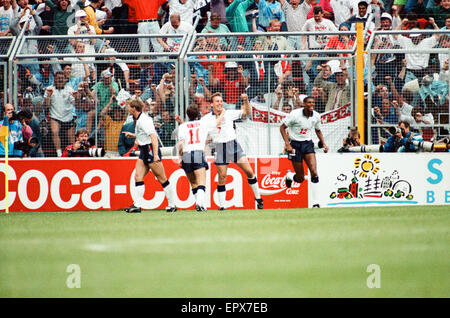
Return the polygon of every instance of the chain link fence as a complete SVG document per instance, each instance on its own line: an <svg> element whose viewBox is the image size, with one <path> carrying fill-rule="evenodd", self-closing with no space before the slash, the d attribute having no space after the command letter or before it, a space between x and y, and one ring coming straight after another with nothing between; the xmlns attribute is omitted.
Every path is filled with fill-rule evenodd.
<svg viewBox="0 0 450 318"><path fill-rule="evenodd" d="M449 115L450 111L449 100L449 84L450 30L421 30L419 31L376 31L372 36L367 48L369 68L367 65L366 81L368 89L367 107L368 137L369 143L376 144L384 144L390 135L389 127L397 127L398 121L407 121L415 132L420 133L425 141L437 142L449 136Z"/></svg>

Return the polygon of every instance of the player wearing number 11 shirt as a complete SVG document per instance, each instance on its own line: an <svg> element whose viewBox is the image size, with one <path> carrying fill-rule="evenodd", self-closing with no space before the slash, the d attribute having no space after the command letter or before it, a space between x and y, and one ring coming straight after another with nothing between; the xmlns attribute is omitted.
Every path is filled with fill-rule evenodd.
<svg viewBox="0 0 450 318"><path fill-rule="evenodd" d="M205 196L206 172L208 165L205 158L204 151L209 129L215 127L213 122L210 127L208 127L209 123L204 120L198 120L200 114L197 106L192 105L187 108L186 113L189 121L184 123L179 126L178 137L178 151L181 158L180 165L185 172L192 188L192 192L196 199L196 210L206 212L204 201Z"/></svg>
<svg viewBox="0 0 450 318"><path fill-rule="evenodd" d="M304 176L303 161L304 159L310 172L312 207L320 207L317 200L317 196L319 185L319 179L317 171L317 166L312 135L313 128L323 146L324 152L328 152L328 148L325 142L321 131L320 118L320 114L314 110L315 101L313 97L306 97L304 100L304 107L294 110L286 116L280 128L281 134L285 143L285 147L289 158L292 162L295 174L288 170L286 176L286 186L290 187L293 181L300 183L304 181Z"/></svg>

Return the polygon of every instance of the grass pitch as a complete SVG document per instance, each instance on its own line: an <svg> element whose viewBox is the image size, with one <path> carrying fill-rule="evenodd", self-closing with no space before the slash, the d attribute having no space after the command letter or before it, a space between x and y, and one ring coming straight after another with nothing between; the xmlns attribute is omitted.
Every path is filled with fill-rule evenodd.
<svg viewBox="0 0 450 318"><path fill-rule="evenodd" d="M209 212L205 213L186 211L170 214L160 211L145 211L140 214L127 214L123 212L41 212L0 214L0 297L234 297L450 297L449 265L450 261L449 229L450 219L449 206L430 207L409 207L282 210ZM68 288L65 283L71 273L66 271L69 264L79 264L81 273L81 288ZM366 282L370 274L366 269L372 263L380 266L380 288L368 288Z"/></svg>

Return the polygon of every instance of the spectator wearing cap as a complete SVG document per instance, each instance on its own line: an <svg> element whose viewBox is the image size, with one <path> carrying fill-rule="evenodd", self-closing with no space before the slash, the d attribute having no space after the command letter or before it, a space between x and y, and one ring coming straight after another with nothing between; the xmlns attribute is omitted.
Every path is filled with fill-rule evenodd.
<svg viewBox="0 0 450 318"><path fill-rule="evenodd" d="M375 62L376 76L374 79L374 84L377 85L385 82L385 76L391 76L393 79L398 73L396 56L392 53L380 53L375 56ZM374 43L374 48L379 49L393 49L395 44L392 35L387 35L382 34L376 36ZM393 29L392 24L393 17L389 13L385 12L381 15L380 20L381 22L379 30L385 31L389 31Z"/></svg>
<svg viewBox="0 0 450 318"><path fill-rule="evenodd" d="M415 28L410 31L414 31L418 33L409 34L409 37L397 34L393 34L393 38L400 47L404 49L415 50L429 49L437 45L441 34L435 34L427 38L426 35L420 33L420 29ZM405 78L405 82L408 82L417 78L420 82L423 76L427 74L428 70L429 59L430 53L407 53L405 56L407 63L406 67L407 73ZM400 30L408 23L408 19L405 18L396 30ZM434 29L439 29L433 18L430 17L430 22L434 27Z"/></svg>
<svg viewBox="0 0 450 318"><path fill-rule="evenodd" d="M212 13L210 17L210 20L203 29L201 33L231 33L230 29L224 24L220 23L221 19L221 16L217 13ZM228 47L228 43L226 38L221 36L220 40L220 44L222 48L222 50L226 50Z"/></svg>
<svg viewBox="0 0 450 318"><path fill-rule="evenodd" d="M363 23L365 31L366 30L371 30L371 31L375 30L374 15L368 12L369 3L365 0L362 0L358 2L358 12L349 18L346 22L347 23L351 26L352 31L356 30L356 23L360 22Z"/></svg>
<svg viewBox="0 0 450 318"><path fill-rule="evenodd" d="M67 34L75 37L69 40L74 49L77 41L77 39L74 38L79 35L95 35L96 32L93 26L89 24L86 12L83 10L78 10L75 14L75 24L69 28ZM89 54L95 53L95 49L94 46L96 42L95 38L90 39L80 39L79 41L85 42L85 52Z"/></svg>
<svg viewBox="0 0 450 318"><path fill-rule="evenodd" d="M212 91L216 91L221 88L224 92L224 102L227 104L223 106L227 109L235 109L235 108L240 96L248 85L248 80L244 73L242 65L239 65L235 62L229 62L225 63L224 77L215 83L217 84L212 87Z"/></svg>
<svg viewBox="0 0 450 318"><path fill-rule="evenodd" d="M101 80L92 87L91 94L94 100L98 102L98 110L101 111L108 103L110 99L113 95L117 95L119 91L118 83L114 81L113 74L108 70L106 70L101 73Z"/></svg>
<svg viewBox="0 0 450 318"><path fill-rule="evenodd" d="M169 21L162 26L159 32L162 35L180 35L189 34L193 32L194 30L191 24L187 23L188 22L181 21L180 14L175 13L170 16ZM180 48L182 37L176 38L159 38L157 39L160 44L166 52L177 52Z"/></svg>
<svg viewBox="0 0 450 318"><path fill-rule="evenodd" d="M67 30L68 32L69 25L68 21L72 21L70 17L76 12L75 7L77 7L83 9L84 7L85 0L79 0L74 8L69 4L71 4L69 0L46 0L46 4L51 8L54 13L52 32L52 35L67 35Z"/></svg>
<svg viewBox="0 0 450 318"><path fill-rule="evenodd" d="M351 101L350 96L350 88L349 84L347 80L348 76L347 69L345 66L336 70L335 74L336 82L331 82L323 80L323 70L321 70L317 76L314 81L314 86L317 87L322 88L326 94L327 98L327 102L325 108L325 112L338 108L350 102Z"/></svg>
<svg viewBox="0 0 450 318"><path fill-rule="evenodd" d="M423 15L434 18L437 25L441 28L445 26L445 22L446 18L450 13L450 0L442 0L438 3L440 4L435 5L430 8L426 8L423 3L423 0L417 0L417 6L415 12L419 15Z"/></svg>
<svg viewBox="0 0 450 318"><path fill-rule="evenodd" d="M163 5L167 0L140 1L142 0L126 0L125 2L131 8L135 11L138 22L138 27L137 34L159 34L160 28L158 21L158 11L161 5ZM152 38L149 40L148 38L139 38L139 42L140 52L153 52L150 48L150 40L154 51L155 52L162 52L163 48L156 38Z"/></svg>
<svg viewBox="0 0 450 318"><path fill-rule="evenodd" d="M307 13L311 10L312 6L311 4L312 0L305 0L300 5L300 0L292 0L289 2L286 0L279 0L286 19L287 29L290 32L301 32L303 26L307 20ZM297 50L301 49L301 36L289 36L288 38L291 47Z"/></svg>
<svg viewBox="0 0 450 318"><path fill-rule="evenodd" d="M285 16L283 11L281 8L281 4L275 0L254 0L258 4L259 14L258 21L258 25L266 31L269 26L271 20L276 19L280 21L281 23L285 22Z"/></svg>
<svg viewBox="0 0 450 318"><path fill-rule="evenodd" d="M84 10L86 13L87 17L87 21L89 25L93 26L96 34L110 34L114 32L114 28L112 27L107 28L109 29L102 29L97 21L97 19L95 11L101 7L104 1L100 0L90 0L90 5L85 7Z"/></svg>
<svg viewBox="0 0 450 318"><path fill-rule="evenodd" d="M97 82L92 88L91 92L91 96L97 104L97 111L101 112L106 105L110 102L112 96L117 96L119 89L118 84L114 81L112 73L106 70L101 73L101 81ZM96 109L89 112L86 122L86 127L91 134L91 128L96 116Z"/></svg>
<svg viewBox="0 0 450 318"><path fill-rule="evenodd" d="M98 71L101 72L104 70L108 70L112 74L115 81L119 84L119 88L123 88L129 91L130 87L130 71L128 65L122 61L118 60L117 61L115 56L109 56L104 59L111 62L107 64L102 64L98 66ZM115 54L118 52L112 48L108 48L104 47L102 50L103 53L108 54Z"/></svg>

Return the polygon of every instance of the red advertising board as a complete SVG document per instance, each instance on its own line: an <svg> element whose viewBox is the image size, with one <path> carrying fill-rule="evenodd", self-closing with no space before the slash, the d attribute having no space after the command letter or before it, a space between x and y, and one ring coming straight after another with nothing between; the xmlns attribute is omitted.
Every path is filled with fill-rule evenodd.
<svg viewBox="0 0 450 318"><path fill-rule="evenodd" d="M82 158L78 159L9 159L9 211L67 211L90 210L120 210L133 204L134 188L134 176L135 158L103 159ZM248 158L257 175L265 208L289 208L308 207L307 181L301 184L294 183L291 189L286 188L284 178L287 169L292 169L289 161L284 158ZM227 208L232 209L255 209L254 193L247 181L246 175L234 164L229 165L227 181ZM181 209L194 209L195 200L184 172L174 160L164 158L163 164L171 185L176 185L177 192L176 205ZM146 186L144 209L162 209L168 205L162 188L151 172L144 181ZM207 158L211 168L207 171L206 204L209 209L217 209L217 171L212 158ZM0 160L0 210L5 210L5 162Z"/></svg>

